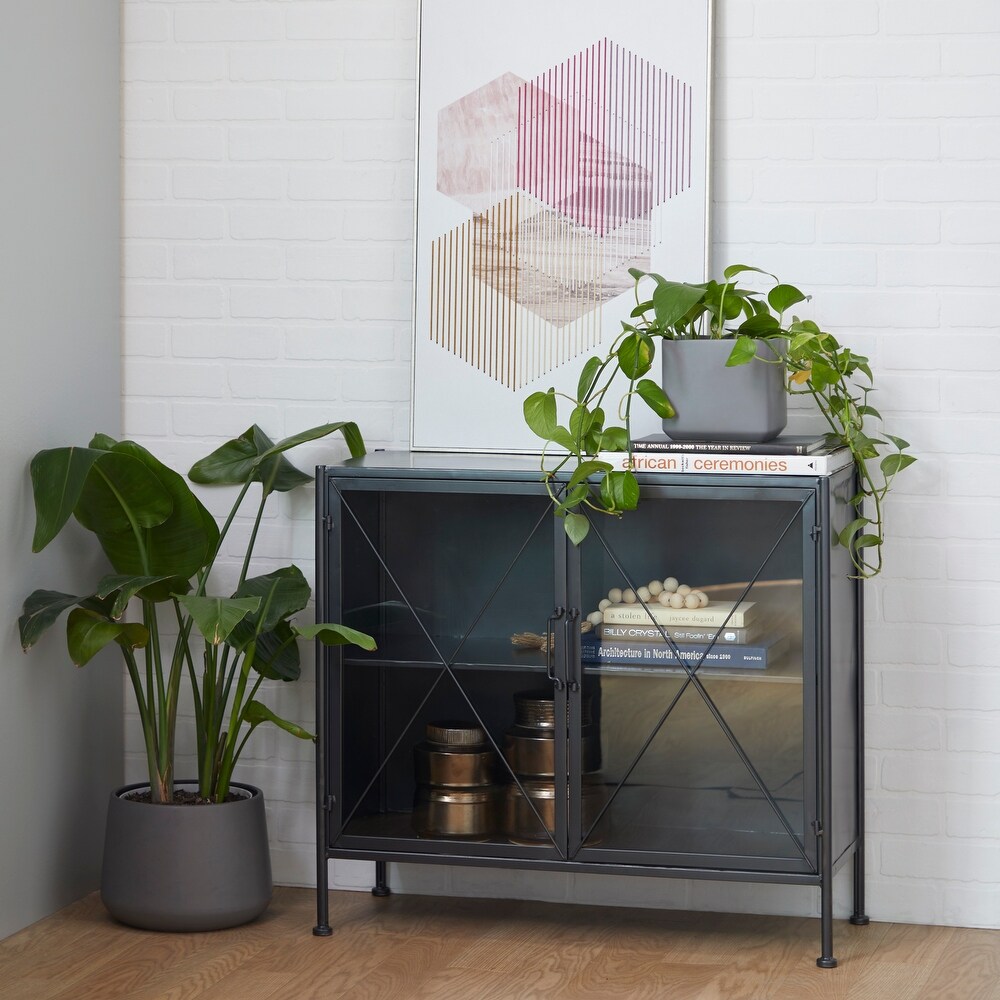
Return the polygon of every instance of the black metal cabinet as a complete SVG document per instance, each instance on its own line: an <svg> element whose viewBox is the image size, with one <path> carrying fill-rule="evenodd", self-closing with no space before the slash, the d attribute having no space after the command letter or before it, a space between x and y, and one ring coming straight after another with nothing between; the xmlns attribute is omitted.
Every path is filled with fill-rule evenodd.
<svg viewBox="0 0 1000 1000"><path fill-rule="evenodd" d="M415 862L819 885L822 902L820 966L832 967L832 876L853 857L856 923L868 922L863 910L862 635L861 589L834 535L853 518L851 470L824 477L643 475L640 508L620 519L595 514L587 540L573 547L554 516L534 459L383 452L317 471L317 617L355 627L376 637L379 649L321 648L317 674L318 778L318 934L328 933L327 861L332 858L374 859L378 894L386 893L386 862ZM745 624L732 616L709 643L678 634L657 642L601 637L620 653L597 656L586 620L613 588L640 592L633 609L659 604L639 588L668 577L706 591L713 609L747 604ZM430 787L415 758L430 725L446 721L479 730L495 772L473 790ZM530 700L549 707L547 774L523 763L510 736ZM526 648L511 639L529 632L549 639L544 648ZM448 819L444 827L427 821L429 798Z"/></svg>

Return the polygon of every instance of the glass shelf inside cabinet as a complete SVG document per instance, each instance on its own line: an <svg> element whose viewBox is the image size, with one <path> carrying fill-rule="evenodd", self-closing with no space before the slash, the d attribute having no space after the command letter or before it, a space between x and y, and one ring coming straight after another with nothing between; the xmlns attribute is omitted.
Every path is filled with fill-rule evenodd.
<svg viewBox="0 0 1000 1000"><path fill-rule="evenodd" d="M550 690L544 653L512 644L512 635L529 631L543 634L554 603L555 584L553 520L549 500L536 492L499 495L486 492L352 489L342 483L338 493L342 576L340 598L342 621L374 636L379 647L372 654L346 649L341 675L341 759L350 762L342 774L340 843L392 845L407 851L458 854L475 852L488 842L493 856L557 856L556 832L535 807L532 837L520 838L508 817L507 802L524 790L525 779L513 771L505 753L505 735L515 722L516 698L526 690Z"/></svg>
<svg viewBox="0 0 1000 1000"><path fill-rule="evenodd" d="M803 588L808 519L803 516L807 493L784 498L778 491L773 499L648 496L627 521L596 524L581 554L583 614L602 609L602 621L581 639L581 674L598 692L605 806L598 823L603 833L600 849L676 853L679 863L788 868L812 866L804 846L806 819L804 716L814 664L804 655L802 636L812 634ZM586 839L594 824L583 821L581 859L589 853Z"/></svg>

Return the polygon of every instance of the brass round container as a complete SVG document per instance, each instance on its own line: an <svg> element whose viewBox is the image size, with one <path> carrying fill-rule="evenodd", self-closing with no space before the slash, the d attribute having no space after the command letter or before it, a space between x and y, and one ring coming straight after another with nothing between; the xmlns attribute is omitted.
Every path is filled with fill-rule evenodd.
<svg viewBox="0 0 1000 1000"><path fill-rule="evenodd" d="M419 786L416 793L412 821L413 827L419 836L461 839L488 839L498 828L498 802L501 789L496 786L465 789L436 788L429 786Z"/></svg>
<svg viewBox="0 0 1000 1000"><path fill-rule="evenodd" d="M428 723L425 730L427 739L434 743L452 746L476 746L488 744L485 732L478 724L462 721L447 720Z"/></svg>
<svg viewBox="0 0 1000 1000"><path fill-rule="evenodd" d="M507 785L504 807L504 827L508 837L516 842L534 843L548 840L555 829L555 782L545 781L523 781L524 795L516 784ZM582 798L582 823L585 830L594 822L605 801L605 790L603 785L595 783L584 783L581 788ZM594 844L600 841L599 827L587 840L586 844Z"/></svg>
<svg viewBox="0 0 1000 1000"><path fill-rule="evenodd" d="M515 725L536 729L555 729L555 702L551 692L543 689L519 692L514 695L515 711ZM585 727L592 723L591 700L588 695L581 701L582 723Z"/></svg>
<svg viewBox="0 0 1000 1000"><path fill-rule="evenodd" d="M496 754L487 743L484 731L474 724L447 721L428 724L426 728L427 739L414 747L415 778L418 784L452 788L463 788L489 786L497 780L498 762Z"/></svg>
<svg viewBox="0 0 1000 1000"><path fill-rule="evenodd" d="M515 724L504 736L504 756L512 771L520 776L535 778L552 778L555 774L555 745L554 732ZM582 726L581 737L582 769L585 774L600 768L600 749L599 734L593 724Z"/></svg>

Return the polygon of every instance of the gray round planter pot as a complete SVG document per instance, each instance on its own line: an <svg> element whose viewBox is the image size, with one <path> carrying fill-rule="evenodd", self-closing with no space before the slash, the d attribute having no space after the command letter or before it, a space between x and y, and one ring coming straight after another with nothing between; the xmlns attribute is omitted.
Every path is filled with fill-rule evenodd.
<svg viewBox="0 0 1000 1000"><path fill-rule="evenodd" d="M734 345L733 339L661 340L663 374L662 386L677 411L676 417L662 420L666 436L679 441L719 441L758 442L770 440L783 430L787 421L787 401L784 365L770 364L755 360L743 365L727 368L726 363ZM775 358L766 341L758 343L758 357Z"/></svg>
<svg viewBox="0 0 1000 1000"><path fill-rule="evenodd" d="M263 795L257 787L233 782L232 789L246 796L238 801L211 805L164 805L131 801L123 797L130 792L148 789L148 784L130 784L110 794L101 883L101 899L113 917L126 924L150 930L191 932L222 929L251 921L262 913L271 899L272 881ZM197 788L197 782L176 782L176 788Z"/></svg>

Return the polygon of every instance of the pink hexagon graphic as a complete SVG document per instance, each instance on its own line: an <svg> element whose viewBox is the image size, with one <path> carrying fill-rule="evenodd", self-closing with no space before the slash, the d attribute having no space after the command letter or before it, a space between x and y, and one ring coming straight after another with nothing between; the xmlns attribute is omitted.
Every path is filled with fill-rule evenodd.
<svg viewBox="0 0 1000 1000"><path fill-rule="evenodd" d="M664 238L654 225L654 208L691 188L692 87L613 42L604 39L526 82L508 72L439 111L437 189L472 210L466 223L434 239L431 260L431 339L511 389L517 389L601 342L601 305L631 289L630 266L648 269L652 247Z"/></svg>

